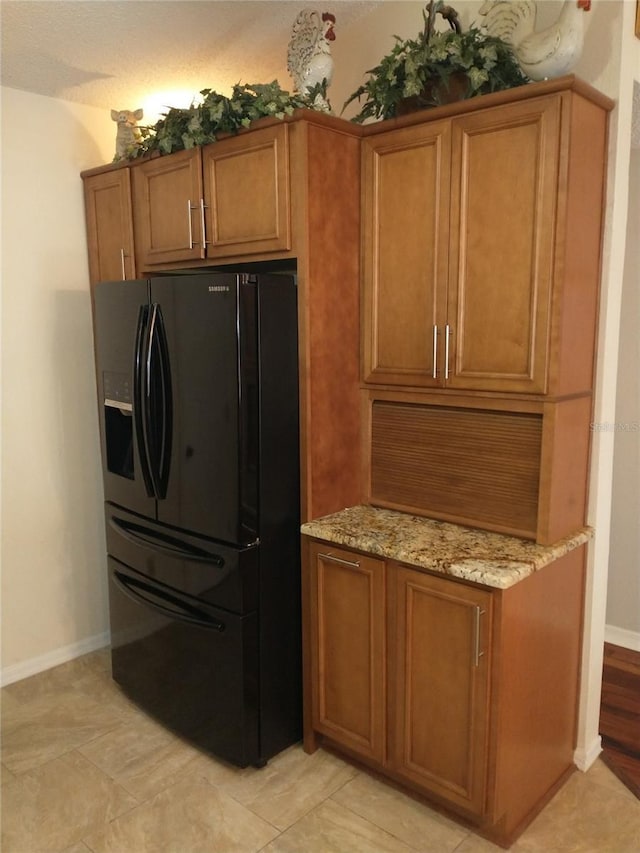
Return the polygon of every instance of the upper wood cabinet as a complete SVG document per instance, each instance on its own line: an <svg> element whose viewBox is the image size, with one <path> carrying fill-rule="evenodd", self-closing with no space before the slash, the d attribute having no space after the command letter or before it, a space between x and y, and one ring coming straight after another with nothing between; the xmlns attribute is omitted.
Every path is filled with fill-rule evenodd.
<svg viewBox="0 0 640 853"><path fill-rule="evenodd" d="M464 114L372 133L363 140L363 270L364 274L363 363L366 383L420 387L444 386L456 389L557 394L586 392L591 389L600 259L607 109L571 89L471 111Z"/></svg>
<svg viewBox="0 0 640 853"><path fill-rule="evenodd" d="M201 148L194 149L178 152L170 156L154 158L139 164L133 169L133 193L136 255L140 271L159 265L205 258L202 236L202 175Z"/></svg>
<svg viewBox="0 0 640 853"><path fill-rule="evenodd" d="M448 240L451 129L449 122L435 122L379 134L363 140L363 353L365 381L388 384L417 385L441 383L437 375L436 328L444 329L447 308Z"/></svg>
<svg viewBox="0 0 640 853"><path fill-rule="evenodd" d="M215 258L241 254L253 254L289 250L291 245L288 131L287 124L259 130L245 137L235 137L203 148L206 249L206 257Z"/></svg>
<svg viewBox="0 0 640 853"><path fill-rule="evenodd" d="M136 276L134 252L132 212L130 178L130 170L126 168L98 173L85 178L84 189L90 282L94 284L100 281L132 279Z"/></svg>
<svg viewBox="0 0 640 853"><path fill-rule="evenodd" d="M545 393L547 389L547 358L550 329L549 318L553 268L554 231L560 139L560 96L555 96L465 116L452 122L452 151L451 212L449 230L449 286L447 291L449 346L445 338L442 370L448 387Z"/></svg>
<svg viewBox="0 0 640 853"><path fill-rule="evenodd" d="M133 171L134 214L137 254L140 270L178 262L261 254L291 249L289 178L288 125L281 124L256 130L250 134L225 139L207 146L140 163Z"/></svg>

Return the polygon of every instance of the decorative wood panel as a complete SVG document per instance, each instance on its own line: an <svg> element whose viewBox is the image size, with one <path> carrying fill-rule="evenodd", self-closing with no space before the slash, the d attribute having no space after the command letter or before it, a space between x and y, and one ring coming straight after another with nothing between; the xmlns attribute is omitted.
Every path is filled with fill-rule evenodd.
<svg viewBox="0 0 640 853"><path fill-rule="evenodd" d="M574 769L573 758L576 740L586 548L580 547L510 588L500 592L500 640L502 652L496 660L495 680L499 687L499 700L496 709L496 797L494 807L496 817L502 816L502 832L509 837L519 833Z"/></svg>
<svg viewBox="0 0 640 853"><path fill-rule="evenodd" d="M307 247L304 253L297 253L301 403L301 429L304 470L301 486L303 520L312 519L360 502L362 497L360 470L361 433L359 339L360 139L329 126L320 126L314 114L314 122L300 121L290 127L293 198L298 200L297 210L305 212L293 218L299 243Z"/></svg>
<svg viewBox="0 0 640 853"><path fill-rule="evenodd" d="M371 471L370 496L372 504L401 509L535 538L537 524L539 477L543 417L539 414L423 405L378 400L373 403L371 427Z"/></svg>

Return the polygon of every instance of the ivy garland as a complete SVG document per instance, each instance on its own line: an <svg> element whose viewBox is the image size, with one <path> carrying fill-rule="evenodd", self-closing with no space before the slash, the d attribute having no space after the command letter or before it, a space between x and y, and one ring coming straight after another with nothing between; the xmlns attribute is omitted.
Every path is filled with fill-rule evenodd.
<svg viewBox="0 0 640 853"><path fill-rule="evenodd" d="M468 98L526 84L528 80L520 68L510 46L501 39L473 27L464 33L458 27L446 32L434 31L435 14L458 14L441 0L431 1L423 12L424 30L414 39L403 39L394 35L395 44L378 65L367 72L369 78L346 101L342 109L366 96L360 112L350 121L360 123L370 119L388 119L396 116L399 105L407 98L414 98L421 109L440 105L438 83L448 89L451 77L464 75L466 90L460 97Z"/></svg>
<svg viewBox="0 0 640 853"><path fill-rule="evenodd" d="M318 95L326 96L326 83L319 84L304 94L291 94L280 87L278 80L268 84L235 84L230 98L211 89L201 90L202 103L185 108L169 108L162 118L152 127L139 127L141 138L129 151L126 159L134 159L156 152L162 155L203 145L216 141L219 134L234 134L258 119L269 116L282 119L299 108L316 109L315 100Z"/></svg>

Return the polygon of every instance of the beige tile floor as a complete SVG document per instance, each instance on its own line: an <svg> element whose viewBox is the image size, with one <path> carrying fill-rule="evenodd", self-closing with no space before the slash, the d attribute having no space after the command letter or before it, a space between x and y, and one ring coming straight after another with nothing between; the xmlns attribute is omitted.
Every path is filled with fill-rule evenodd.
<svg viewBox="0 0 640 853"><path fill-rule="evenodd" d="M110 679L108 654L100 651L2 689L2 853L89 853L254 853L412 853L487 853L501 849L320 749L309 757L296 745L270 761L264 769L236 770L201 754L174 737L129 703ZM576 772L511 849L516 853L640 853L640 803L599 761L585 774Z"/></svg>

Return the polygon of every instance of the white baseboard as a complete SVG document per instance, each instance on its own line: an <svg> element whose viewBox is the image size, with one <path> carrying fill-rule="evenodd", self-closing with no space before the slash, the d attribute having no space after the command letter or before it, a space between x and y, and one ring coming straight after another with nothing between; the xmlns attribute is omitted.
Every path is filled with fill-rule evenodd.
<svg viewBox="0 0 640 853"><path fill-rule="evenodd" d="M574 763L579 770L586 772L596 760L602 751L601 737L598 734L587 748L577 748L574 753Z"/></svg>
<svg viewBox="0 0 640 853"><path fill-rule="evenodd" d="M632 650L640 651L640 633L624 629L609 625L605 625L605 642Z"/></svg>
<svg viewBox="0 0 640 853"><path fill-rule="evenodd" d="M10 684L41 672L106 646L111 642L109 632L104 632L67 646L62 647L47 653L16 664L5 667L0 671L0 686L4 687Z"/></svg>

